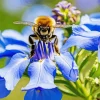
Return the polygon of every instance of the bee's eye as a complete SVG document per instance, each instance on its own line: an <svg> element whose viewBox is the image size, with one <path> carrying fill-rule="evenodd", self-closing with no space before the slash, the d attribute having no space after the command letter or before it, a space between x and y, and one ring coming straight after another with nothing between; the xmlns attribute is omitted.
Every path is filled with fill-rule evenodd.
<svg viewBox="0 0 100 100"><path fill-rule="evenodd" d="M40 26L39 26L38 30L39 28L39 31L44 27Z"/></svg>

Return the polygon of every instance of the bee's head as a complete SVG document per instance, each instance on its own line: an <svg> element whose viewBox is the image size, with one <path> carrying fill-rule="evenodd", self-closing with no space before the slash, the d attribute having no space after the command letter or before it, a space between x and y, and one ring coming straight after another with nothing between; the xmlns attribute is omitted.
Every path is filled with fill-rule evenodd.
<svg viewBox="0 0 100 100"><path fill-rule="evenodd" d="M54 31L54 27L52 27L56 25L54 24L56 24L54 19L50 17L46 16L40 16L36 18L34 22L37 26L38 27L33 27L33 31L40 34L41 35L48 35L53 33Z"/></svg>
<svg viewBox="0 0 100 100"><path fill-rule="evenodd" d="M40 25L38 28L38 32L42 35L46 35L50 33L50 28L51 27L47 26Z"/></svg>

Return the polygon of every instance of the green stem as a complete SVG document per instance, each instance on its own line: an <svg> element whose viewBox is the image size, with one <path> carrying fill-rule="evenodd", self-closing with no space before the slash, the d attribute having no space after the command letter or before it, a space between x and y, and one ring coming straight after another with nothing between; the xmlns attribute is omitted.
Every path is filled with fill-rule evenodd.
<svg viewBox="0 0 100 100"><path fill-rule="evenodd" d="M87 90L81 82L79 79L76 83L77 87L82 94L84 95L84 99L87 100L92 100L92 96L90 94L89 90Z"/></svg>
<svg viewBox="0 0 100 100"><path fill-rule="evenodd" d="M90 96L92 95L88 96L85 100L93 100L92 96Z"/></svg>

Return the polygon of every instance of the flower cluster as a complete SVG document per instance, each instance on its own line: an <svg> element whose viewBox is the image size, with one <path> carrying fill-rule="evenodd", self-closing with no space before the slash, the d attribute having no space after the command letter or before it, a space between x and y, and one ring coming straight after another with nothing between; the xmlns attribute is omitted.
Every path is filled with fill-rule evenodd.
<svg viewBox="0 0 100 100"><path fill-rule="evenodd" d="M66 2L68 1L61 1L61 3L60 1L52 11L54 15L53 14L53 18L57 21L55 22L60 22L62 24L66 24L70 25L71 24L75 24L79 23L80 19L80 14L82 13L78 10L77 9L77 8L72 5L73 4Z"/></svg>
<svg viewBox="0 0 100 100"><path fill-rule="evenodd" d="M22 35L17 32L13 30L5 30L2 34L0 38L0 46L1 44L0 51L0 58L5 57L9 57L10 59L9 63L4 67L5 68L0 69L0 98L3 98L10 94L10 93L14 88L19 81L26 69L30 78L30 80L27 86L22 88L23 91L27 91L24 100L33 100L34 97L34 100L42 100L40 99L47 100L45 99L54 100L61 100L62 96L61 92L59 91L57 87L54 83L54 79L56 74L56 64L58 67L65 79L72 81L76 81L78 78L78 69L73 57L72 56L69 52L60 52L60 55L56 53L55 52L52 41L47 43L47 44L41 41L36 42L36 47L34 57L33 55L30 59L30 46L26 39Z"/></svg>

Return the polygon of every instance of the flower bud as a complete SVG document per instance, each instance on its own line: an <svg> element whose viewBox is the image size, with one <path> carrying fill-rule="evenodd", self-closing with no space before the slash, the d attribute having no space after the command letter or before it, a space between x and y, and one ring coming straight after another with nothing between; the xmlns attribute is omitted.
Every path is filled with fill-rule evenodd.
<svg viewBox="0 0 100 100"><path fill-rule="evenodd" d="M78 10L77 9L77 8L72 5L73 4L66 2L68 1L61 1L61 3L60 1L52 11L53 12L53 16L52 17L57 21L55 22L60 22L62 24L72 24L70 25L74 24L78 24L80 21L80 16L81 12Z"/></svg>

